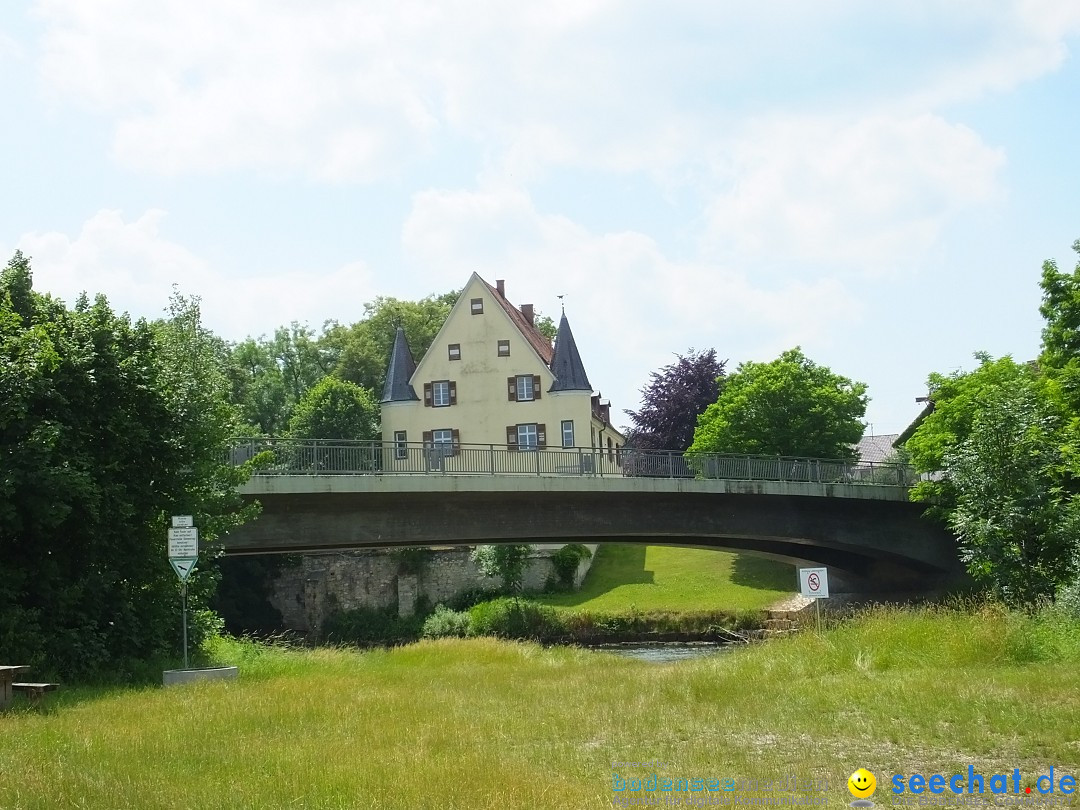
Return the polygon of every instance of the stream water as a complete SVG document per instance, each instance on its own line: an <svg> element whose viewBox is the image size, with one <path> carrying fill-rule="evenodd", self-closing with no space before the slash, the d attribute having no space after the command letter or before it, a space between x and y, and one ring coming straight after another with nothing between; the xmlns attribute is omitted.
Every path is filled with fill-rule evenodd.
<svg viewBox="0 0 1080 810"><path fill-rule="evenodd" d="M655 663L665 663L720 654L730 649L732 645L727 643L713 642L634 642L591 645L588 649L616 654L622 656Z"/></svg>

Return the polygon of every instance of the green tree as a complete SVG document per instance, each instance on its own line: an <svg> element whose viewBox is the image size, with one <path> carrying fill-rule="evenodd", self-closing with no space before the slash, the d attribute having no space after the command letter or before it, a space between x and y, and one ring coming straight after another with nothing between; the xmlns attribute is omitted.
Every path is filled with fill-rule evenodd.
<svg viewBox="0 0 1080 810"><path fill-rule="evenodd" d="M295 402L290 400L284 377L268 340L248 338L232 346L224 368L231 387L231 401L239 408L245 434L278 435L284 431Z"/></svg>
<svg viewBox="0 0 1080 810"><path fill-rule="evenodd" d="M535 326L538 332L549 340L554 341L557 335L558 328L552 318L537 311L535 319Z"/></svg>
<svg viewBox="0 0 1080 810"><path fill-rule="evenodd" d="M417 359L428 349L445 320L458 296L457 291L436 296L432 295L415 302L380 296L366 304L363 319L349 326L329 323L319 345L335 377L381 393L397 325L401 325Z"/></svg>
<svg viewBox="0 0 1080 810"><path fill-rule="evenodd" d="M797 347L783 353L778 359L767 363L743 362L736 372L728 376L716 402L708 406L699 418L689 453L708 452L798 456L852 460L856 454L852 446L860 440L864 427L862 420L867 405L866 384L855 382L811 361Z"/></svg>
<svg viewBox="0 0 1080 810"><path fill-rule="evenodd" d="M0 275L0 462L0 649L13 659L32 664L40 675L55 673L67 678L124 675L139 661L178 652L180 637L177 583L165 557L166 516L177 513L193 514L207 541L253 512L240 506L235 487L247 471L223 464L233 416L215 375L219 373L217 345L199 326L197 305L175 299L170 319L154 325L113 314L105 298L81 296L72 310L57 300L34 292L29 262L18 252ZM212 565L200 568L194 587L194 607L200 608L213 584Z"/></svg>
<svg viewBox="0 0 1080 810"><path fill-rule="evenodd" d="M379 415L379 406L371 392L352 383L331 377L327 377L306 392L299 401L289 422L289 434L291 438L306 439L328 439L377 440L381 438Z"/></svg>
<svg viewBox="0 0 1080 810"><path fill-rule="evenodd" d="M1053 598L1059 587L1072 581L1076 573L1076 538L1080 523L1080 503L1056 485L1061 462L1058 421L1040 401L1037 386L1030 377L1020 377L1011 385L998 385L985 390L979 401L966 438L945 452L944 475L955 489L955 504L949 515L949 523L958 536L962 558L971 574L1009 604L1028 605Z"/></svg>
<svg viewBox="0 0 1080 810"><path fill-rule="evenodd" d="M975 370L968 372L954 372L949 375L933 373L927 378L933 408L905 444L915 470L921 474L938 473L944 470L947 455L968 440L982 404L1002 388L1029 387L1036 381L1036 370L1032 365L1019 364L1007 356L995 360L983 351L975 354L980 364ZM932 503L932 512L947 520L956 502L957 492L955 482L948 476L929 476L912 490L912 499Z"/></svg>

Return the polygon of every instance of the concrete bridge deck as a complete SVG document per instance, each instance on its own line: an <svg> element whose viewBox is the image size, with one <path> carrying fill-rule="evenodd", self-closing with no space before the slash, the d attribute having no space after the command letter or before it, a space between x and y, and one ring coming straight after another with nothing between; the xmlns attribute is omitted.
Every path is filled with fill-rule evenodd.
<svg viewBox="0 0 1080 810"><path fill-rule="evenodd" d="M934 587L963 575L954 540L943 528L921 517L924 506L908 502L906 487L857 483L680 478L498 475L404 474L257 475L241 488L242 497L261 501L264 512L254 521L231 532L223 541L227 554L318 551L411 545L443 545L507 542L634 542L742 550L801 564L824 564L868 588L899 589Z"/></svg>

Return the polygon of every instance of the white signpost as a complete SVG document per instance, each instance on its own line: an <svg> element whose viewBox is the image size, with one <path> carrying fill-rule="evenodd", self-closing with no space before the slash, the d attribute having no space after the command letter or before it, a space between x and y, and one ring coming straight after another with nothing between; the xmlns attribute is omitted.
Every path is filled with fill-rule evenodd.
<svg viewBox="0 0 1080 810"><path fill-rule="evenodd" d="M820 599L829 598L828 575L828 569L824 567L817 567L813 568L803 568L799 569L801 593L804 597L815 599L815 609L818 633L821 629Z"/></svg>
<svg viewBox="0 0 1080 810"><path fill-rule="evenodd" d="M172 516L172 528L168 528L168 555L170 563L181 582L183 633L184 663L185 670L189 667L187 632L187 581L198 560L198 530L193 524L192 515Z"/></svg>
<svg viewBox="0 0 1080 810"><path fill-rule="evenodd" d="M193 527L168 528L168 555L170 559L198 559L198 529Z"/></svg>
<svg viewBox="0 0 1080 810"><path fill-rule="evenodd" d="M175 572L182 583L186 584L194 568L197 561L193 559L172 559L171 557L170 562Z"/></svg>

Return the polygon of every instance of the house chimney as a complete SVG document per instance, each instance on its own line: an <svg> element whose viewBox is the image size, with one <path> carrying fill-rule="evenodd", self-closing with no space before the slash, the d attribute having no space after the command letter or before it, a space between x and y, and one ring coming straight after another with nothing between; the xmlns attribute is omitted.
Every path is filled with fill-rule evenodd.
<svg viewBox="0 0 1080 810"><path fill-rule="evenodd" d="M505 281L500 279L496 280L496 288L499 296L505 299Z"/></svg>
<svg viewBox="0 0 1080 810"><path fill-rule="evenodd" d="M535 326L534 321L535 316L534 313L534 308L533 304L521 304L520 309L530 326Z"/></svg>

